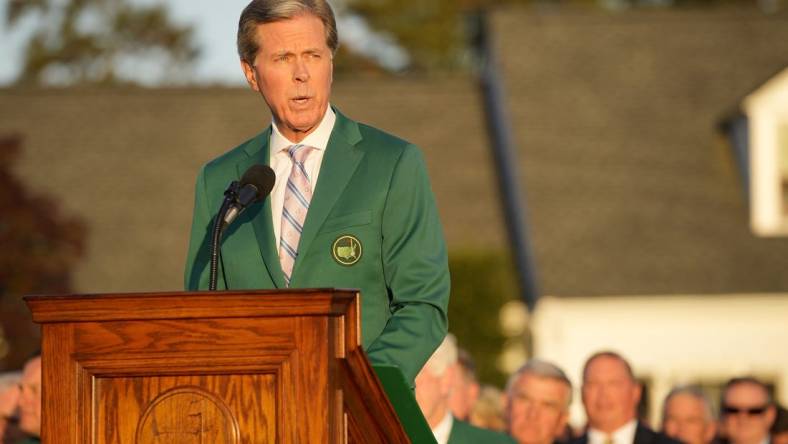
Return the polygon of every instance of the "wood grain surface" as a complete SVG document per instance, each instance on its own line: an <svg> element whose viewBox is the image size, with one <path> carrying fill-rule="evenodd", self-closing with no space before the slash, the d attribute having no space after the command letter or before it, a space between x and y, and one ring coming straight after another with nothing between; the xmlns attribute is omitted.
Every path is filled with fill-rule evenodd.
<svg viewBox="0 0 788 444"><path fill-rule="evenodd" d="M291 291L217 292L52 296L26 297L34 319L43 326L43 385L42 438L46 444L135 444L390 443L409 442L360 345L360 302L358 293L350 290L297 290Z"/></svg>

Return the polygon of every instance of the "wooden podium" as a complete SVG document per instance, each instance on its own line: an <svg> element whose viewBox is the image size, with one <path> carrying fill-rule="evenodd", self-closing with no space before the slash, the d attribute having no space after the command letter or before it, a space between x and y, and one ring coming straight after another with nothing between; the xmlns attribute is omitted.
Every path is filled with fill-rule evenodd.
<svg viewBox="0 0 788 444"><path fill-rule="evenodd" d="M129 444L396 443L411 442L360 346L360 295L354 291L320 289L314 290L173 293L52 296L26 296L34 321L42 325L43 388L42 438L46 444Z"/></svg>

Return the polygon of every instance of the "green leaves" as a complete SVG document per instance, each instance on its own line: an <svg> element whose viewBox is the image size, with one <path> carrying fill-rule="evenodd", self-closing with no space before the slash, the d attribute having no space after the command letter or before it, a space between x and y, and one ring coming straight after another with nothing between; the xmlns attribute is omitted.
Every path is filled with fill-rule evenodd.
<svg viewBox="0 0 788 444"><path fill-rule="evenodd" d="M14 26L21 17L31 12L38 11L46 11L48 8L48 4L47 0L9 0L8 7L7 5L6 19L7 24Z"/></svg>
<svg viewBox="0 0 788 444"><path fill-rule="evenodd" d="M40 14L42 19L26 46L24 66L16 83L25 84L70 86L89 84L139 83L140 72L126 72L123 67L138 66L143 62L153 68L144 73L156 83L178 83L186 79L191 65L199 53L193 41L193 30L191 26L181 26L173 24L165 7L161 5L143 6L132 5L128 0L72 0L65 2L54 0L11 0L7 16L8 23L16 23L27 14Z"/></svg>

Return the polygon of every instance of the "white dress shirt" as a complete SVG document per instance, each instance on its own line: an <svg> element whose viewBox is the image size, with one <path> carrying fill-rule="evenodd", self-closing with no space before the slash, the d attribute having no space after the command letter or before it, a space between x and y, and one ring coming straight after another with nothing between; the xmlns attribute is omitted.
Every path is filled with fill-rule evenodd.
<svg viewBox="0 0 788 444"><path fill-rule="evenodd" d="M438 444L447 444L450 436L453 425L453 418L450 411L447 409L446 415L444 417L432 431L433 434Z"/></svg>
<svg viewBox="0 0 788 444"><path fill-rule="evenodd" d="M293 163L287 151L289 146L296 144L282 135L275 123L272 120L272 130L269 143L270 149L269 163L276 176L275 184L270 195L271 203L273 227L274 232L276 249L279 248L281 225L281 217L283 209L283 201L287 183ZM329 105L318 127L303 140L298 143L316 148L308 156L304 166L309 177L313 193L316 186L323 157L337 117Z"/></svg>
<svg viewBox="0 0 788 444"><path fill-rule="evenodd" d="M634 419L610 434L591 428L588 430L588 444L605 444L608 438L611 438L614 444L633 444L637 426L637 421Z"/></svg>

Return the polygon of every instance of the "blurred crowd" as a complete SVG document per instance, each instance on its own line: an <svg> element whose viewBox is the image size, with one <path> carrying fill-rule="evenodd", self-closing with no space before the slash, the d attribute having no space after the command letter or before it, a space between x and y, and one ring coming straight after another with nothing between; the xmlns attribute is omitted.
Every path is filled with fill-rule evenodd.
<svg viewBox="0 0 788 444"><path fill-rule="evenodd" d="M468 353L459 348L454 337L449 334L416 378L416 399L439 444L477 443L562 444L788 444L788 412L776 403L767 385L753 376L740 376L730 379L722 389L718 415L708 395L698 386L678 386L672 389L663 402L660 423L652 426L637 415L643 388L635 377L631 364L620 354L610 351L599 351L590 356L583 367L580 393L587 420L586 425L577 431L567 424L574 389L564 370L552 363L537 359L530 359L510 377L503 393L492 387L482 387L476 379L474 363Z"/></svg>
<svg viewBox="0 0 788 444"><path fill-rule="evenodd" d="M753 377L743 376L730 379L722 389L719 414L715 414L713 404L701 388L694 386L679 386L670 391L663 403L660 425L653 428L637 416L642 390L629 362L619 354L609 351L595 352L585 363L582 374L581 396L588 423L581 430L573 430L568 423L573 387L564 370L549 362L532 358L510 376L504 391L479 384L476 375L474 361L467 352L458 348L455 337L448 335L417 376L415 392L416 400L439 444L483 443L560 444L788 444L788 413L775 402L767 385ZM28 360L22 371L0 374L0 444L31 444L40 442L41 414L41 357L37 355Z"/></svg>
<svg viewBox="0 0 788 444"><path fill-rule="evenodd" d="M41 415L41 383L42 377L40 356L35 356L27 361L21 372L15 372L0 374L0 444L29 444L40 443Z"/></svg>

